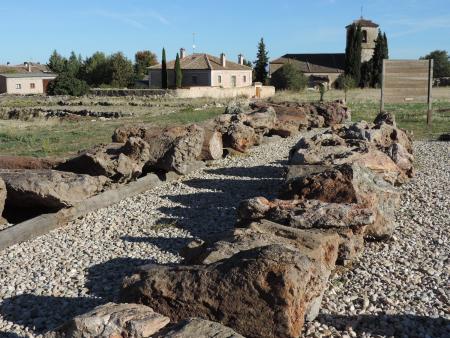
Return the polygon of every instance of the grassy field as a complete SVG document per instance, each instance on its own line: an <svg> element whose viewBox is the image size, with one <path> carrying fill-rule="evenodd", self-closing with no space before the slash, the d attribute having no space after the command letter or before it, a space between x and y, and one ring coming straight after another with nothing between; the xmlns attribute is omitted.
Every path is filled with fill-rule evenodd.
<svg viewBox="0 0 450 338"><path fill-rule="evenodd" d="M65 157L97 144L110 142L114 129L121 125L135 123L150 123L161 126L204 121L223 113L224 108L212 108L196 110L192 108L185 108L165 113L137 116L103 121L87 118L77 121L60 120L56 118L50 119L36 119L28 121L10 120L0 120L0 155L11 155L45 157Z"/></svg>
<svg viewBox="0 0 450 338"><path fill-rule="evenodd" d="M90 118L83 118L78 121L71 121L57 118L47 119L33 119L28 121L14 120L0 120L0 154L45 157L65 157L100 143L108 143L115 128L124 124L139 123L150 123L161 126L203 121L215 117L223 112L225 108L214 106L217 100L199 99L194 100L135 98L54 98L2 96L0 100L0 109L7 110L15 108L31 108L35 107L54 108L69 110L80 109L87 109L95 111L121 112L131 114L122 118L105 120ZM450 89L439 89L434 90L434 104L433 123L431 128L426 127L426 104L405 104L387 105L386 109L394 113L399 126L413 132L415 139L434 139L444 132L450 132ZM353 90L348 93L347 101L352 113L352 121L362 120L372 121L379 110L379 90ZM287 101L309 102L319 100L318 92L303 91L305 92L280 92L272 99L276 102ZM344 92L333 90L325 94L326 101L344 98Z"/></svg>

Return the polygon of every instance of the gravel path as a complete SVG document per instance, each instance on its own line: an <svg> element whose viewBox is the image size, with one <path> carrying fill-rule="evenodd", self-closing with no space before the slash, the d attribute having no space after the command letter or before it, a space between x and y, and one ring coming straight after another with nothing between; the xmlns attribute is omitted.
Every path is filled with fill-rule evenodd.
<svg viewBox="0 0 450 338"><path fill-rule="evenodd" d="M415 178L403 187L402 205L397 214L397 228L392 241L367 243L365 253L353 266L351 270L336 276L331 281L329 289L325 294L321 314L316 321L307 326L305 337L429 337L450 337L450 294L449 289L450 255L450 143L426 142L415 142L415 151L417 174Z"/></svg>
<svg viewBox="0 0 450 338"><path fill-rule="evenodd" d="M264 145L253 149L250 155L228 158L218 161L211 167L185 177L183 181L168 184L89 215L38 239L12 247L0 253L0 337L34 337L76 315L103 303L116 300L122 278L133 270L135 266L153 262L159 263L180 262L178 251L193 237L201 237L232 228L235 220L235 208L241 199L257 196L275 197L288 151L298 140L291 138ZM420 171L416 179L403 188L407 193L398 217L400 228L396 234L396 240L388 243L369 243L362 260L354 264L353 270L335 277L331 282L320 317L308 327L308 337L335 336L389 337L408 329L422 337L427 336L416 330L425 329L429 337L440 337L449 323L448 275L444 272L448 264L449 190L449 147L443 143L416 143Z"/></svg>

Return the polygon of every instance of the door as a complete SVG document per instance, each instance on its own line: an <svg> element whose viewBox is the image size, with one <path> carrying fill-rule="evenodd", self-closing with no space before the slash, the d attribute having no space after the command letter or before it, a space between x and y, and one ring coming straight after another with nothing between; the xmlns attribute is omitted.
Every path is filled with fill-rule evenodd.
<svg viewBox="0 0 450 338"><path fill-rule="evenodd" d="M43 93L46 94L47 94L48 90L48 87L51 80L47 79L43 79Z"/></svg>
<svg viewBox="0 0 450 338"><path fill-rule="evenodd" d="M261 87L256 87L256 97L259 98L261 97Z"/></svg>
<svg viewBox="0 0 450 338"><path fill-rule="evenodd" d="M236 82L237 84L236 77L237 76L233 76L232 75L231 80L232 87L236 87Z"/></svg>

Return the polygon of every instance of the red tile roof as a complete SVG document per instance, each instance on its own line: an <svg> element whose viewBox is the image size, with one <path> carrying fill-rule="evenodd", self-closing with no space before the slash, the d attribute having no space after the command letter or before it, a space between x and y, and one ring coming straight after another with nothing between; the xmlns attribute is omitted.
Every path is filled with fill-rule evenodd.
<svg viewBox="0 0 450 338"><path fill-rule="evenodd" d="M222 66L220 58L204 53L193 53L195 54L188 55L181 59L180 60L181 68L184 70L251 70L250 67L226 60L226 66L224 67ZM175 60L167 62L167 69L174 69L175 64ZM159 64L148 68L151 69L160 69L163 67Z"/></svg>

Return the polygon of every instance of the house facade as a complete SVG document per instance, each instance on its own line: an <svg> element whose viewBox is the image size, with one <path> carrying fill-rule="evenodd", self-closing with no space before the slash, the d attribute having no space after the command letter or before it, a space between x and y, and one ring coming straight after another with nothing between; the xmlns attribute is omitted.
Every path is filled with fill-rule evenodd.
<svg viewBox="0 0 450 338"><path fill-rule="evenodd" d="M56 74L48 73L4 73L0 75L0 94L4 93L11 94L25 95L38 94L43 94L47 93L48 86L50 82L56 78Z"/></svg>
<svg viewBox="0 0 450 338"><path fill-rule="evenodd" d="M201 87L236 88L252 86L252 69L243 64L243 56L239 55L237 63L227 60L225 54L218 57L203 53L195 53L187 56L183 48L180 51L180 62L182 73L182 87ZM160 63L159 65L149 67L149 88L162 88L162 67ZM167 62L168 84L169 88L175 87L175 60Z"/></svg>

